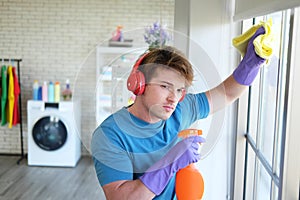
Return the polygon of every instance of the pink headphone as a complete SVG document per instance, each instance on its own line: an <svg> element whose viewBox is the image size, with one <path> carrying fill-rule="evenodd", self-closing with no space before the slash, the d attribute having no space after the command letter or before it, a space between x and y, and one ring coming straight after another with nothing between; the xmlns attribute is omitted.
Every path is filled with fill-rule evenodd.
<svg viewBox="0 0 300 200"><path fill-rule="evenodd" d="M132 70L127 80L127 86L128 90L132 92L136 95L142 95L144 92L146 83L144 74L140 71L138 69L139 66L148 53L145 53L138 59L134 65ZM185 96L185 91L184 93L180 99L179 98L179 102L183 100Z"/></svg>

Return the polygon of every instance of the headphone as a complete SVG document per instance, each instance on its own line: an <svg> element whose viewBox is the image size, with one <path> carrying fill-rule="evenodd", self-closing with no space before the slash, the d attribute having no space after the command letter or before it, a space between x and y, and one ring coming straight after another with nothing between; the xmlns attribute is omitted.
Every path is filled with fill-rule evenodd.
<svg viewBox="0 0 300 200"><path fill-rule="evenodd" d="M139 65L141 64L143 60L148 54L149 53L144 53L146 54L141 55L138 59L134 65L132 70L127 80L127 89L132 92L136 95L138 96L143 94L145 89L146 83L144 74L140 71L138 69ZM179 102L180 102L184 99L186 92L184 91L182 96L179 100Z"/></svg>
<svg viewBox="0 0 300 200"><path fill-rule="evenodd" d="M145 57L148 53L146 53L139 57L138 59L134 65L132 70L127 80L127 86L128 90L132 92L136 95L142 95L145 89L146 82L145 84L145 78L144 74L140 71L138 69L139 66Z"/></svg>

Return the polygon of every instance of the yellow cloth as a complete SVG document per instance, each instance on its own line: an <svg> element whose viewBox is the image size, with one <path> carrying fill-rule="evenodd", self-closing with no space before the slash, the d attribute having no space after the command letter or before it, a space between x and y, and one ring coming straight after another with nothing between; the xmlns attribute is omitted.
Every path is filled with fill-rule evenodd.
<svg viewBox="0 0 300 200"><path fill-rule="evenodd" d="M253 42L256 54L260 56L260 57L268 60L271 56L273 52L273 48L272 47L273 43L272 24L272 20L271 18L266 22L261 22L258 24L251 27L251 28L241 35L234 38L233 37L232 43L234 47L238 50L243 57L245 57L244 56L246 52L248 43L251 38L260 27L263 26L265 30L265 34L260 35L255 38Z"/></svg>
<svg viewBox="0 0 300 200"><path fill-rule="evenodd" d="M14 81L13 77L12 66L9 66L7 70L8 82L8 87L7 104L7 111L6 109L7 117L8 127L11 128L12 128L13 115L14 101L15 101L14 94Z"/></svg>

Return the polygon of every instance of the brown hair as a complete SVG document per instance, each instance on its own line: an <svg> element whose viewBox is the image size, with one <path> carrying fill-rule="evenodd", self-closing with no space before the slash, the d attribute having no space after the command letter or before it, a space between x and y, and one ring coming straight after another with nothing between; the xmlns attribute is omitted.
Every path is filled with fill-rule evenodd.
<svg viewBox="0 0 300 200"><path fill-rule="evenodd" d="M183 53L174 47L169 46L165 46L165 47L158 48L148 51L139 66L138 69L140 71L144 74L146 83L150 81L151 79L155 74L157 68L162 67L166 67L166 66L177 71L185 78L186 82L186 86L190 86L192 83L194 76L194 75L191 63L188 60Z"/></svg>

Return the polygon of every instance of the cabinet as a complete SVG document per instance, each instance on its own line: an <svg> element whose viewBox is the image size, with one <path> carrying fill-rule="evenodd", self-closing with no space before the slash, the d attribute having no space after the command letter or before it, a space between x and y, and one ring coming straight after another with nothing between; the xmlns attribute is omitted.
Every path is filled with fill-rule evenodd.
<svg viewBox="0 0 300 200"><path fill-rule="evenodd" d="M127 90L127 79L132 69L133 65L137 59L142 53L146 51L146 48L142 47L108 47L98 46L96 53L96 64L97 68L96 73L96 81L97 79L96 88L96 121L98 125L106 118L112 113L129 104L131 100L135 96L131 92Z"/></svg>

